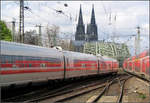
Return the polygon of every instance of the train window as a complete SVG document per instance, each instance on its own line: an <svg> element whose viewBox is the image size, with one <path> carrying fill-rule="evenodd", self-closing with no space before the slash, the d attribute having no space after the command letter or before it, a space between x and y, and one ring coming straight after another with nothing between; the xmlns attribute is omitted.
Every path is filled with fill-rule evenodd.
<svg viewBox="0 0 150 103"><path fill-rule="evenodd" d="M129 62L129 69L132 70L132 62Z"/></svg>
<svg viewBox="0 0 150 103"><path fill-rule="evenodd" d="M31 57L28 56L28 58L27 56L28 60L31 60Z"/></svg>
<svg viewBox="0 0 150 103"><path fill-rule="evenodd" d="M37 58L39 57L33 57L35 61L43 60L42 59L42 57ZM37 61L37 63L38 63L38 62Z"/></svg>
<svg viewBox="0 0 150 103"><path fill-rule="evenodd" d="M24 67L24 64L21 64L21 67Z"/></svg>
<svg viewBox="0 0 150 103"><path fill-rule="evenodd" d="M12 65L13 69L14 68L18 67L16 65Z"/></svg>
<svg viewBox="0 0 150 103"><path fill-rule="evenodd" d="M83 66L81 67L86 67L86 65L84 64L80 64Z"/></svg>
<svg viewBox="0 0 150 103"><path fill-rule="evenodd" d="M148 59L146 62L146 73L149 74L150 72L150 64Z"/></svg>
<svg viewBox="0 0 150 103"><path fill-rule="evenodd" d="M3 56L2 60L3 59L2 61L4 62L2 63L6 63L8 60L8 56Z"/></svg>
<svg viewBox="0 0 150 103"><path fill-rule="evenodd" d="M39 65L42 67L45 67L47 65L43 63Z"/></svg>
<svg viewBox="0 0 150 103"><path fill-rule="evenodd" d="M26 55L25 60L28 60L28 57Z"/></svg>
<svg viewBox="0 0 150 103"><path fill-rule="evenodd" d="M2 64L5 63L5 57L6 56L2 55L0 57L1 58L1 62Z"/></svg>
<svg viewBox="0 0 150 103"><path fill-rule="evenodd" d="M43 60L43 57L34 57L36 61L37 60L40 61L38 60Z"/></svg>
<svg viewBox="0 0 150 103"><path fill-rule="evenodd" d="M17 60L16 57L17 56L11 56L11 59L13 63Z"/></svg>
<svg viewBox="0 0 150 103"><path fill-rule="evenodd" d="M150 74L150 68L146 68L146 74Z"/></svg>
<svg viewBox="0 0 150 103"><path fill-rule="evenodd" d="M14 56L16 62L16 60L19 60L19 56Z"/></svg>
<svg viewBox="0 0 150 103"><path fill-rule="evenodd" d="M25 64L25 67L28 67L28 64Z"/></svg>
<svg viewBox="0 0 150 103"><path fill-rule="evenodd" d="M10 60L11 59L10 56L5 56L5 62L7 62L7 64Z"/></svg>
<svg viewBox="0 0 150 103"><path fill-rule="evenodd" d="M23 56L20 56L20 60L23 61Z"/></svg>
<svg viewBox="0 0 150 103"><path fill-rule="evenodd" d="M111 64L109 64L109 68L111 68Z"/></svg>
<svg viewBox="0 0 150 103"><path fill-rule="evenodd" d="M34 57L31 56L31 60L35 61L34 60Z"/></svg>
<svg viewBox="0 0 150 103"><path fill-rule="evenodd" d="M20 59L19 58L18 56L14 56L15 61Z"/></svg>
<svg viewBox="0 0 150 103"><path fill-rule="evenodd" d="M15 57L13 56L11 56L11 63L14 63L15 61Z"/></svg>
<svg viewBox="0 0 150 103"><path fill-rule="evenodd" d="M15 60L13 61L15 61L19 60L18 59L17 55L16 57L15 55L13 59Z"/></svg>
<svg viewBox="0 0 150 103"><path fill-rule="evenodd" d="M36 60L36 58L34 57L32 57L32 60Z"/></svg>
<svg viewBox="0 0 150 103"><path fill-rule="evenodd" d="M140 70L140 62L138 61L136 61L135 65L135 69L138 73Z"/></svg>
<svg viewBox="0 0 150 103"><path fill-rule="evenodd" d="M67 66L69 66L69 59L67 57Z"/></svg>

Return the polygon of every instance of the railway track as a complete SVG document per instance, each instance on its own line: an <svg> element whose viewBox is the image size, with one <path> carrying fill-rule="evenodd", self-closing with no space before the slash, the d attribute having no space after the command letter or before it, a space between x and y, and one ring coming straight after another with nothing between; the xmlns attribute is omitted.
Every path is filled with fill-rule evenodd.
<svg viewBox="0 0 150 103"><path fill-rule="evenodd" d="M129 72L124 70L124 72L126 72L128 74L138 78L144 80L142 81L147 81L145 82L150 83L150 78L148 79L145 78L140 75L132 73Z"/></svg>
<svg viewBox="0 0 150 103"><path fill-rule="evenodd" d="M117 102L120 103L121 99L122 99L123 89L123 85L127 79L128 78L132 76L124 75L116 75L114 76L109 76L105 78L99 79L101 80L96 79L96 78L90 81L89 79L75 83L72 83L61 87L53 90L43 89L35 91L30 92L25 94L23 94L19 96L17 96L4 100L4 102L22 102L26 103L33 102L43 102L47 101L54 102L66 102L64 101L70 100L74 98L78 98L78 97L89 93L95 90L97 90L101 88L104 88L98 96L91 102L97 102L100 98L105 92L109 87L110 85L116 83L118 81L119 85L120 84L122 91L121 89L121 93Z"/></svg>
<svg viewBox="0 0 150 103"><path fill-rule="evenodd" d="M67 96L69 97L65 97L62 99L54 101L57 102L66 102L64 101L69 100L73 98L77 98L77 97L88 93L92 91L96 90L100 88L103 88L103 90L98 94L96 98L89 102L93 103L98 102L98 101L103 95L106 91L107 90L108 90L111 85L115 83L119 80L119 83L121 88L120 92L121 91L117 101L117 103L121 103L123 94L123 90L124 86L126 80L130 78L132 76L126 76L128 77L124 77L119 79L118 77L113 79L108 82L108 81L105 83L100 85L96 85L92 87L89 89L89 86L87 90L84 90L80 92L73 95ZM122 81L124 82L121 82Z"/></svg>
<svg viewBox="0 0 150 103"><path fill-rule="evenodd" d="M106 78L102 80L91 82L93 83L87 83L89 84L83 83L83 85L79 85L81 83L77 84L78 86L76 86L72 84L69 87L69 85L65 87L62 87L62 89L60 88L52 92L47 93L43 95L33 98L29 100L24 101L24 103L35 102L43 102L47 101L48 103L48 101L53 102L64 102L71 99L76 98L80 97L79 96L92 92L90 91L98 90L98 89L106 87L108 83L115 80L119 77L120 77L120 79L121 81L126 79L129 76L125 75L120 75L120 76L114 76L110 78ZM71 87L73 88L70 88Z"/></svg>
<svg viewBox="0 0 150 103"><path fill-rule="evenodd" d="M93 101L92 99L92 103L97 102L99 101L97 100L101 100L100 99L104 94L105 92L109 90L109 88L113 83L117 81L117 80L118 79L118 82L120 86L120 93L116 102L119 103L123 102L122 101L123 94L124 86L124 85L127 79L128 81L128 79L132 77L130 76L126 77L128 78L120 79L118 77L116 80L116 78L109 82L104 88L97 96ZM121 83L121 81L122 81L122 82Z"/></svg>
<svg viewBox="0 0 150 103"><path fill-rule="evenodd" d="M50 96L51 95L55 96L59 94L61 91L65 91L66 93L70 91L72 90L70 89L76 88L83 85L89 84L93 82L94 82L96 83L102 81L100 82L104 82L106 80L111 78L112 76L110 76L106 77L106 79L104 79L105 77L105 75L102 79L101 77L101 80L98 80L98 78L94 78L90 79L92 78L88 78L85 80L81 80L71 83L71 84L69 83L65 85L62 85L62 87L59 87L52 90L53 89L46 88L42 88L38 90L33 91L19 95L4 99L1 100L4 102L17 102L30 101L43 98L43 99ZM113 76L114 78L115 76L115 75Z"/></svg>

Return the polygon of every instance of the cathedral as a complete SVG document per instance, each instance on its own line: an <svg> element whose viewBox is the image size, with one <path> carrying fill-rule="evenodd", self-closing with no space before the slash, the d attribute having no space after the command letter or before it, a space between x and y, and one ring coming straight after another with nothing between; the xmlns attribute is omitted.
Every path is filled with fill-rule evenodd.
<svg viewBox="0 0 150 103"><path fill-rule="evenodd" d="M92 9L91 20L89 24L87 25L87 29L85 33L85 26L83 20L82 13L82 9L80 4L80 8L78 22L76 29L75 38L76 41L98 41L97 24L96 26L96 23L95 18L94 5L92 5Z"/></svg>
<svg viewBox="0 0 150 103"><path fill-rule="evenodd" d="M71 50L74 51L79 52L83 52L84 46L85 43L88 42L94 42L98 41L98 37L97 26L95 19L94 5L92 5L91 21L90 22L87 26L87 30L85 30L85 26L83 20L82 13L82 9L80 4L79 16L78 21L78 23L76 29L75 36L75 40L72 40L71 43Z"/></svg>
<svg viewBox="0 0 150 103"><path fill-rule="evenodd" d="M72 40L70 43L70 50L72 51L85 53L90 54L96 55L98 54L110 57L117 59L120 63L121 66L122 61L123 63L124 58L130 57L130 55L129 50L127 45L123 43L107 42L102 41L98 40L98 37L97 26L95 18L94 5L92 5L92 10L90 23L87 26L86 30L85 31L85 26L83 20L82 13L82 9L80 4L80 8L78 22L76 29L75 36L75 40Z"/></svg>

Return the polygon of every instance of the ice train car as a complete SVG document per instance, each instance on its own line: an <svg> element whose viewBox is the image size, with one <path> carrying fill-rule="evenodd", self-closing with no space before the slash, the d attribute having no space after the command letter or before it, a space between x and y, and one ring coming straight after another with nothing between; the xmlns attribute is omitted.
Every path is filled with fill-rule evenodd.
<svg viewBox="0 0 150 103"><path fill-rule="evenodd" d="M0 69L1 67L0 74L0 78L1 86L3 87L13 85L31 83L42 81L54 80L59 79L65 79L78 77L91 75L95 75L99 74L100 75L108 73L116 73L118 68L118 64L119 64L116 60L106 57L101 57L103 56L98 57L94 56L94 55L68 51L62 51L52 48L47 48L43 47L24 44L11 42L1 41L0 42L1 49L0 62Z"/></svg>

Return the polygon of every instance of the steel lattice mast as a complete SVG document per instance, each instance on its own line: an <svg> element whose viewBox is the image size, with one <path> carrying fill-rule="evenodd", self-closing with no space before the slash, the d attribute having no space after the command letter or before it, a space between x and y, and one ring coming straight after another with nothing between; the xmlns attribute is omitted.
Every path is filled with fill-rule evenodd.
<svg viewBox="0 0 150 103"><path fill-rule="evenodd" d="M19 19L20 17L19 22L19 36L20 38L19 39L21 40L19 41L23 43L24 41L24 0L20 0L20 15Z"/></svg>

